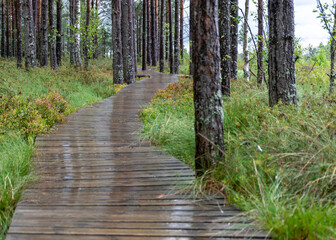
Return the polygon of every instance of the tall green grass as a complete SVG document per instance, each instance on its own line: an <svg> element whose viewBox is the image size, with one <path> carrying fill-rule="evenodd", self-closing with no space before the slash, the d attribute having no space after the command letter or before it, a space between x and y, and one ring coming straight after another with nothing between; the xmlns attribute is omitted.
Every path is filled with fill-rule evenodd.
<svg viewBox="0 0 336 240"><path fill-rule="evenodd" d="M233 83L232 98L224 98L224 121L226 152L225 159L209 171L209 175L205 184L226 195L230 202L249 212L275 239L336 239L336 158L336 96L329 96L325 94L327 87L315 87L310 85L300 85L300 101L298 109L280 104L272 109L268 105L267 92L265 88L259 88L255 85L241 80ZM195 153L194 132L194 119L191 80L181 79L179 83L170 85L167 89L158 93L152 102L141 114L144 123L144 135L171 154L193 166L193 161Z"/></svg>
<svg viewBox="0 0 336 240"><path fill-rule="evenodd" d="M99 101L114 94L124 86L114 86L112 78L113 77L111 60L91 60L90 71L87 72L80 69L75 69L66 64L56 72L48 68L35 68L30 71L21 69L17 69L15 61L0 59L0 101L7 101L0 104L0 113L4 119L9 119L9 123L0 122L0 239L4 238L16 205L26 184L33 178L33 167L31 161L36 133L47 130L55 122L59 121L65 117L59 114L69 113L77 109ZM49 99L58 98L59 103L66 104L63 108L70 109L63 112L59 112L58 105L51 105ZM31 123L32 118L35 122L36 131L28 127L31 131L26 131L21 127ZM17 127L10 127L10 121L13 121Z"/></svg>

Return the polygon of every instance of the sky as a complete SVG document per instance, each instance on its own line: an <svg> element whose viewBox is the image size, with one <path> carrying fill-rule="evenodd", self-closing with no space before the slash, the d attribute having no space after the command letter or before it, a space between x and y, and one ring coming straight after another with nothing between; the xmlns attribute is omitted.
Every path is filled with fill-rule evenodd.
<svg viewBox="0 0 336 240"><path fill-rule="evenodd" d="M326 43L328 42L328 32L322 28L322 24L318 18L317 20L318 13L314 13L313 10L316 9L317 3L316 5L316 0L294 0L295 18L295 22L296 26L295 31L295 35L301 39L301 43L305 48L309 45L318 46L321 42ZM256 8L251 0L250 1L250 11L256 12ZM253 28L253 32L255 33L257 32L256 27L257 23L251 21L251 27ZM239 4L240 8L244 9L245 0L239 0ZM332 0L321 0L321 3L332 3Z"/></svg>

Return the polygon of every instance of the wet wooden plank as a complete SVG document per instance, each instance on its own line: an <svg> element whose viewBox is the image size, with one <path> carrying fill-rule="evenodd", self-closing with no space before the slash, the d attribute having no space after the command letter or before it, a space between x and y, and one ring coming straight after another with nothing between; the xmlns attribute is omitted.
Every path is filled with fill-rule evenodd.
<svg viewBox="0 0 336 240"><path fill-rule="evenodd" d="M116 95L91 106L80 110L69 117L66 123L57 126L49 134L37 137L36 142L37 149L34 158L39 178L27 188L15 212L8 234L6 239L46 240L51 239L55 240L90 239L150 240L225 239L264 239L267 235L238 209L229 205L222 196L194 196L192 189L194 173L189 167L172 157L151 146L148 141L142 141L138 136L140 124L137 114L150 100L158 89L163 89L167 84L176 80L176 76L149 72L151 78L126 87Z"/></svg>

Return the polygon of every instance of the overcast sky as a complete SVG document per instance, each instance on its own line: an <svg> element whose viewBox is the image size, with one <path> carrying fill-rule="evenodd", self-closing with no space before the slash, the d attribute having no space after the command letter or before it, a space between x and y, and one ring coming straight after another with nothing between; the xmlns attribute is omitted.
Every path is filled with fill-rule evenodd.
<svg viewBox="0 0 336 240"><path fill-rule="evenodd" d="M328 35L327 31L322 28L322 24L319 19L317 19L318 14L313 12L317 5L315 0L294 0L295 8L295 21L296 27L295 31L296 37L299 37L303 46L306 47L310 44L314 46L318 46L322 42L327 44L328 39ZM256 12L256 8L251 0L250 2L251 6L250 11ZM239 0L240 8L244 9L245 0ZM322 3L332 3L332 0L321 0ZM251 25L256 25L256 22L251 22ZM256 32L255 30L252 31Z"/></svg>

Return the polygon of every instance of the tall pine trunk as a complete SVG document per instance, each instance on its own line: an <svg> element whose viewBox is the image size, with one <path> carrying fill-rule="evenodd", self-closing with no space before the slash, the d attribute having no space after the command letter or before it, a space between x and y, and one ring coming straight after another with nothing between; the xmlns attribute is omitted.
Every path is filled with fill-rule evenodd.
<svg viewBox="0 0 336 240"><path fill-rule="evenodd" d="M336 24L336 11L335 7L336 7L334 4L334 9L333 18L334 16L333 22L334 20L332 34L333 34L331 37L331 43L330 50L331 62L330 79L330 85L329 92L330 94L334 93L335 87L335 48Z"/></svg>
<svg viewBox="0 0 336 240"><path fill-rule="evenodd" d="M32 0L27 0L23 1L24 24L25 34L25 46L26 52L25 50L26 68L28 69L32 68L36 66L36 41L34 32L33 19L33 13Z"/></svg>
<svg viewBox="0 0 336 240"><path fill-rule="evenodd" d="M180 56L179 47L179 11L180 9L179 4L179 0L175 0L175 23L174 40L174 74L178 74L179 72L179 54Z"/></svg>
<svg viewBox="0 0 336 240"><path fill-rule="evenodd" d="M157 47L156 37L157 31L156 13L155 6L155 0L150 0L151 2L151 51L152 57L151 55L152 62L152 66L156 66L157 64L157 51L156 53Z"/></svg>
<svg viewBox="0 0 336 240"><path fill-rule="evenodd" d="M231 37L231 79L236 80L237 80L238 76L238 0L230 0L231 4L231 31L230 29Z"/></svg>
<svg viewBox="0 0 336 240"><path fill-rule="evenodd" d="M21 0L15 0L16 21L17 37L16 43L17 45L16 49L17 53L16 52L17 60L17 66L18 68L22 68L22 40L21 31L22 25L21 27L22 21L21 23L22 13L22 9Z"/></svg>
<svg viewBox="0 0 336 240"><path fill-rule="evenodd" d="M133 56L132 31L133 33L132 24L132 19L131 21L132 16L130 16L130 9L132 6L131 1L134 1L132 0L123 0L122 3L122 38L123 60L123 64L124 82L128 84L134 83L135 81L134 63Z"/></svg>
<svg viewBox="0 0 336 240"><path fill-rule="evenodd" d="M37 58L40 63L41 55L41 48L40 44L41 32L41 8L42 0L37 0L37 5L36 22L36 46Z"/></svg>
<svg viewBox="0 0 336 240"><path fill-rule="evenodd" d="M231 90L231 57L230 59L231 51L230 52L231 44L230 23L231 25L230 16L230 2L228 1L223 1L219 0L219 24L220 42L221 64L222 86L222 91L223 95L230 96Z"/></svg>
<svg viewBox="0 0 336 240"><path fill-rule="evenodd" d="M268 57L269 79L269 103L271 107L279 103L280 101L284 104L290 104L297 105L295 70L294 49L294 43L295 39L294 30L294 4L293 0L269 0L268 6L269 18L269 53Z"/></svg>
<svg viewBox="0 0 336 240"><path fill-rule="evenodd" d="M148 0L143 0L143 22L142 43L142 69L143 71L147 70L147 34L148 29L147 26L147 6Z"/></svg>
<svg viewBox="0 0 336 240"><path fill-rule="evenodd" d="M244 20L243 39L243 45L244 63L244 77L248 82L249 80L250 75L249 72L249 59L248 40L248 26L249 8L249 0L246 0L245 3L245 13Z"/></svg>
<svg viewBox="0 0 336 240"><path fill-rule="evenodd" d="M169 21L169 57L170 73L174 73L174 62L173 45L173 28L172 11L171 0L168 0L168 4L167 9L168 7Z"/></svg>
<svg viewBox="0 0 336 240"><path fill-rule="evenodd" d="M152 55L151 50L152 52L151 41L151 24L152 26L151 21L151 1L153 0L147 0L147 64L150 65L152 64Z"/></svg>
<svg viewBox="0 0 336 240"><path fill-rule="evenodd" d="M264 74L263 67L263 0L258 0L258 43L257 62L258 71L257 74L257 82L260 86L263 82L263 78Z"/></svg>
<svg viewBox="0 0 336 240"><path fill-rule="evenodd" d="M184 58L184 31L183 33L184 29L184 0L179 0L181 1L180 6L180 50L181 60L183 64Z"/></svg>
<svg viewBox="0 0 336 240"><path fill-rule="evenodd" d="M82 66L81 51L81 47L80 28L80 15L81 9L80 0L73 0L74 2L74 17L73 17L75 33L74 31L74 54L73 52L74 58L74 63L75 67L80 67Z"/></svg>
<svg viewBox="0 0 336 240"><path fill-rule="evenodd" d="M124 82L123 70L122 41L121 20L121 0L112 0L112 9L113 13L112 17L113 29L112 27L114 41L113 42L113 82L116 84L123 84ZM145 3L146 0L144 0Z"/></svg>
<svg viewBox="0 0 336 240"><path fill-rule="evenodd" d="M1 4L2 10L2 16L1 37L1 56L4 58L6 55L6 51L5 44L6 46L5 39L5 2L6 1L2 0L2 6Z"/></svg>
<svg viewBox="0 0 336 240"><path fill-rule="evenodd" d="M48 1L42 1L41 10L41 25L40 36L41 34L40 41L40 64L42 67L48 65Z"/></svg>
<svg viewBox="0 0 336 240"><path fill-rule="evenodd" d="M49 11L49 42L50 50L49 48L50 54L50 65L52 69L56 70L58 69L56 51L56 36L55 32L54 15L54 0L49 0L49 5L48 3Z"/></svg>
<svg viewBox="0 0 336 240"><path fill-rule="evenodd" d="M86 17L85 30L84 53L84 68L87 72L89 65L89 42L90 38L89 33L90 17L91 13L90 0L87 0L86 7Z"/></svg>
<svg viewBox="0 0 336 240"><path fill-rule="evenodd" d="M12 56L16 57L16 43L15 45L16 39L16 32L17 34L16 25L16 18L15 14L16 16L15 5L14 0L12 0L11 3L11 10L12 26L12 32L11 36L12 42Z"/></svg>
<svg viewBox="0 0 336 240"><path fill-rule="evenodd" d="M164 60L165 62L164 49L164 20L165 4L165 0L161 0L161 4L160 19L161 19L160 24L160 58L159 56L160 62L160 72L164 72L164 67L165 65Z"/></svg>
<svg viewBox="0 0 336 240"><path fill-rule="evenodd" d="M201 177L218 162L223 160L224 144L223 113L220 72L220 51L218 31L218 0L191 0L191 11L194 11L194 17L195 21L192 27L192 46L193 56L192 60L194 64L194 95L195 117L195 136L196 144L195 167L197 177Z"/></svg>
<svg viewBox="0 0 336 240"><path fill-rule="evenodd" d="M62 19L62 0L57 0L57 15L56 13L57 19L57 33L56 42L56 46L57 62L58 66L61 66L62 64L63 46L63 43L62 38L63 38Z"/></svg>
<svg viewBox="0 0 336 240"><path fill-rule="evenodd" d="M9 9L10 7L9 0L7 0L6 3L7 7L6 5L6 57L10 57L11 56L10 45L10 26Z"/></svg>

